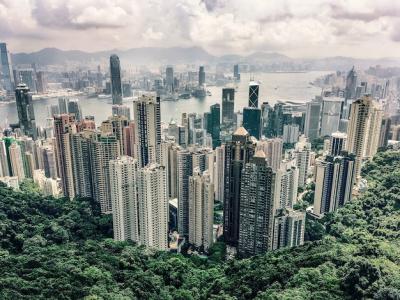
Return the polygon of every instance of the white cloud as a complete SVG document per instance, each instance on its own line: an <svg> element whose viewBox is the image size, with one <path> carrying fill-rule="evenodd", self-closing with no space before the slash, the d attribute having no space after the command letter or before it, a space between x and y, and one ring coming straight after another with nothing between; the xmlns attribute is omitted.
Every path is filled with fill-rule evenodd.
<svg viewBox="0 0 400 300"><path fill-rule="evenodd" d="M400 2L389 0L320 0L283 0L279 1L247 0L110 0L0 0L0 18L2 22L0 29L0 38L9 42L13 51L32 50L48 46L70 49L79 49L93 51L114 48L126 48L146 46L200 46L216 54L237 53L246 53L256 51L278 51L294 56L322 56L337 55L370 56L393 56L400 52L398 25L400 21Z"/></svg>

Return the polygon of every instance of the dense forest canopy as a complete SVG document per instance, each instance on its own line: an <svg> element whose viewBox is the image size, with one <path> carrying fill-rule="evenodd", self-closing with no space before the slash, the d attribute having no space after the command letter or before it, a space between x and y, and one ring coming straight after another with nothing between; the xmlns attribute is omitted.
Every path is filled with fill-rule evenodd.
<svg viewBox="0 0 400 300"><path fill-rule="evenodd" d="M223 261L224 247L222 243L216 243L209 258L151 251L127 242L116 242L112 240L111 217L100 215L99 206L90 199L81 199L73 201L43 197L29 184L23 185L21 191L17 192L5 187L0 187L0 299L231 299L386 299L400 299L400 152L389 151L380 153L364 167L363 174L368 181L368 191L335 213L324 218L322 239L306 243L301 247L285 249L248 259ZM313 230L314 226L308 226L308 230Z"/></svg>

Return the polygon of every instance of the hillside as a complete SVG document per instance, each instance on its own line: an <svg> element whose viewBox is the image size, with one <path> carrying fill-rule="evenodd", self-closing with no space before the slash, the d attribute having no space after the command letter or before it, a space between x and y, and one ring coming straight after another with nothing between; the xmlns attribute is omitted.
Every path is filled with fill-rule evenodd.
<svg viewBox="0 0 400 300"><path fill-rule="evenodd" d="M301 247L283 250L248 259L224 262L220 259L224 248L219 243L213 250L213 255L207 259L160 252L155 253L129 243L114 242L111 238L111 221L109 216L100 216L98 206L89 199L83 199L72 202L41 197L30 185L25 185L22 192L15 192L0 186L0 299L227 299L380 299L400 299L400 151L379 153L364 169L364 176L368 179L369 188L366 193L326 219L326 233L322 240L307 243Z"/></svg>

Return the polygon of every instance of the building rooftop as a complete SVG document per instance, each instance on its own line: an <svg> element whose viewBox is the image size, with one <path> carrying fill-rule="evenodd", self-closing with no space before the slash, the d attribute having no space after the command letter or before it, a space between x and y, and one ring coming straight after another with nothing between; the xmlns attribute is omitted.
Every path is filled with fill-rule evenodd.
<svg viewBox="0 0 400 300"><path fill-rule="evenodd" d="M240 136L245 136L249 135L248 131L243 127L239 127L234 133L233 135Z"/></svg>

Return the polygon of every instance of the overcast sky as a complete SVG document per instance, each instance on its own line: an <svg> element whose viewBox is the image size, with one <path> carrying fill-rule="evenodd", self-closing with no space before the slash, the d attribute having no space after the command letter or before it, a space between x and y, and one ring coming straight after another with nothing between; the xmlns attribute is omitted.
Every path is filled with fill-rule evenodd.
<svg viewBox="0 0 400 300"><path fill-rule="evenodd" d="M0 0L0 40L9 43L10 52L33 51L46 47L92 51L115 49L124 49L148 46L164 47L177 46L199 46L216 55L232 53L244 54L256 51L275 51L294 57L319 57L330 56L377 57L400 57L400 0L222 0Z"/></svg>

